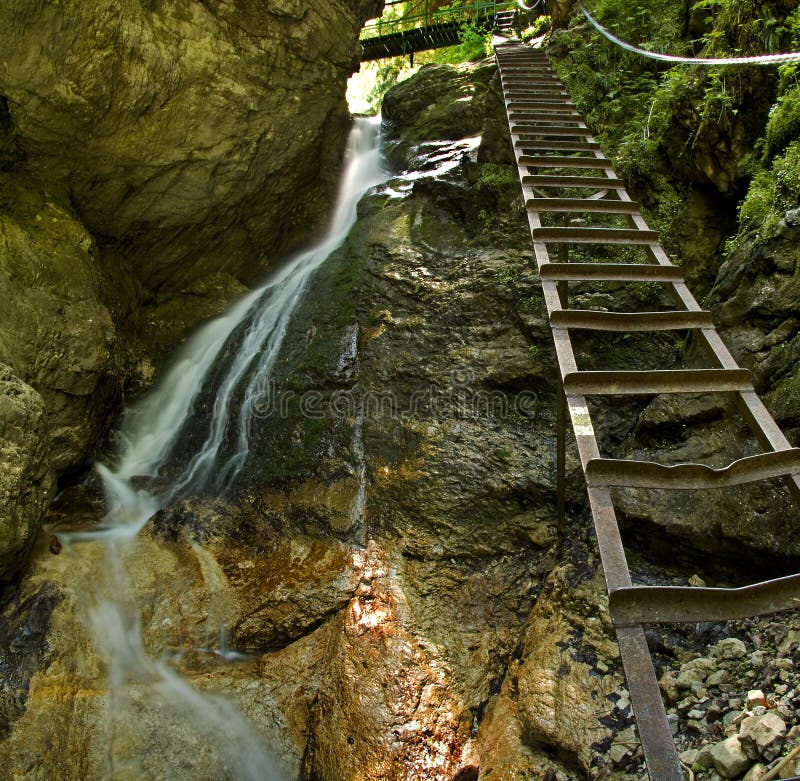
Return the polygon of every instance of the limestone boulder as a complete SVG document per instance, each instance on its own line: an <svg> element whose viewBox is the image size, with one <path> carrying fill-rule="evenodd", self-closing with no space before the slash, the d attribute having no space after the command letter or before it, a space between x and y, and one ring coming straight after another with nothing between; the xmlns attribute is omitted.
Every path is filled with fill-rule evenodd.
<svg viewBox="0 0 800 781"><path fill-rule="evenodd" d="M387 92L383 102L382 114L386 123L386 136L389 142L387 155L392 165L400 169L408 168L415 148L426 142L453 140L479 135L484 123L484 104L491 81L496 72L496 65L488 62L455 66L435 63L423 66L415 78L400 83Z"/></svg>
<svg viewBox="0 0 800 781"><path fill-rule="evenodd" d="M109 308L104 304L103 275L98 264L96 244L61 196L25 181L20 176L0 173L0 277L4 293L0 302L0 359L10 365L16 374L41 394L52 440L52 463L57 472L85 462L106 422L110 406L117 391L113 351L116 333Z"/></svg>
<svg viewBox="0 0 800 781"><path fill-rule="evenodd" d="M0 363L0 580L6 580L16 573L24 563L39 531L44 514L51 500L55 485L49 458L50 446L44 404L40 394L16 377L8 365Z"/></svg>

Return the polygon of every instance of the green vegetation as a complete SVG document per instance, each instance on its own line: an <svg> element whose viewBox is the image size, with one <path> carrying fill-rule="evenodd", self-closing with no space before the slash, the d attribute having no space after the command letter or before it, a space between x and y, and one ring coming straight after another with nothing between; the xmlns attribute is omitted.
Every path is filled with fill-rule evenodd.
<svg viewBox="0 0 800 781"><path fill-rule="evenodd" d="M617 48L578 16L574 17L568 29L554 32L550 45L557 67L579 109L598 133L605 153L614 159L616 169L630 184L633 194L649 208L649 219L669 250L676 251L687 240L688 192L699 185L723 196L717 201L720 212L733 215L737 203L748 193L740 208L741 234L757 229L759 240L772 236L787 208L798 205L799 153L793 147L800 134L800 66L792 64L779 69L737 66L721 67L666 66ZM748 55L800 49L800 9L789 10L786 4L739 0L683 0L640 0L634 8L622 0L594 0L592 14L617 36L642 48L686 56Z"/></svg>
<svg viewBox="0 0 800 781"><path fill-rule="evenodd" d="M730 244L729 250L733 250L738 244L739 239L745 234L755 230L758 240L765 241L773 237L785 212L800 205L800 140L795 140L788 146L783 154L775 158L769 167L760 169L753 179L747 194L740 207L740 233L736 240Z"/></svg>
<svg viewBox="0 0 800 781"><path fill-rule="evenodd" d="M729 254L737 248L746 234L754 233L756 242L766 242L775 236L784 213L800 204L800 64L794 63L780 67L777 89L777 99L770 112L763 138L755 146L761 153L757 163L752 161L750 186L739 210L740 225L739 233L728 245ZM800 45L800 7L785 20L781 28L789 31L790 37L787 45L796 50Z"/></svg>
<svg viewBox="0 0 800 781"><path fill-rule="evenodd" d="M519 33L519 37L523 42L527 42L535 38L538 38L545 34L551 25L551 17L548 15L542 15L533 20L533 22Z"/></svg>
<svg viewBox="0 0 800 781"><path fill-rule="evenodd" d="M348 87L348 102L353 113L374 114L378 112L384 95L391 87L415 74L423 65L431 63L457 64L480 60L492 54L491 33L478 20L472 19L461 22L458 45L415 53L413 67L409 57L396 57L362 64L360 71L351 78ZM437 15L437 19L446 21L450 10L463 8L464 2L459 1L448 3L435 0L410 0L405 3L387 6L380 20L388 26L406 17L428 13ZM371 21L369 34L374 34L375 28ZM462 18L461 10L452 18Z"/></svg>
<svg viewBox="0 0 800 781"><path fill-rule="evenodd" d="M433 50L431 54L431 61L454 64L479 60L491 54L491 34L473 21L462 23L460 33L460 43L456 46Z"/></svg>

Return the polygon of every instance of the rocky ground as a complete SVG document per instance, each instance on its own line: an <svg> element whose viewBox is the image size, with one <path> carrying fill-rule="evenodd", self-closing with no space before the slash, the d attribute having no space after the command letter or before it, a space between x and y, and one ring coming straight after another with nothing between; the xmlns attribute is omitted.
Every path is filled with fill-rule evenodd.
<svg viewBox="0 0 800 781"><path fill-rule="evenodd" d="M147 649L207 692L223 694L247 715L260 738L281 757L288 779L555 781L643 778L644 774L575 454L569 451L568 524L559 530L554 513L555 392L552 348L516 179L509 158L496 72L486 63L468 67L430 66L387 96L387 152L399 176L361 202L359 224L313 280L288 334L276 377L276 392L288 400L282 415L260 409L251 461L228 497L187 497L156 515L124 558ZM59 548L66 529L93 524L103 511L91 480L62 494L36 547L31 571L6 602L0 622L8 651L0 660L4 684L0 762L23 778L103 778L123 769L132 777L232 777L210 753L195 751L190 738L143 679L125 683L126 719L107 720L106 662L86 634L87 581L102 594L109 568L94 543ZM797 743L800 619L793 615L736 624L653 629L649 635L682 758L695 777L753 778ZM789 571L796 560L796 532L787 498L774 486L767 495L738 499L731 493L674 509L665 500L639 495L620 498L632 569L641 582L735 585ZM720 458L748 447L725 404L648 400L596 413L602 448L612 453L663 451ZM609 341L583 344L582 359L605 358L629 366L658 357L678 363L687 354L680 342ZM577 290L587 306L608 300ZM626 293L646 303L653 290Z"/></svg>

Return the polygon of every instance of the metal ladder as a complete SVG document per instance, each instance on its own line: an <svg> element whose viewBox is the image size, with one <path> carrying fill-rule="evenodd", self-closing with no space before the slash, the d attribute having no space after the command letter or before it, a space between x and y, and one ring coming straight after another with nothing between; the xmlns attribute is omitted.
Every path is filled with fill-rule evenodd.
<svg viewBox="0 0 800 781"><path fill-rule="evenodd" d="M516 9L510 9L512 10L498 11L495 16L495 26L498 31L506 32L512 30L516 16Z"/></svg>
<svg viewBox="0 0 800 781"><path fill-rule="evenodd" d="M644 624L735 620L800 607L800 574L735 589L633 585L613 504L612 486L683 490L721 488L782 476L796 501L800 501L800 448L793 449L753 389L749 371L739 367L715 329L709 312L703 311L642 216L573 104L544 52L513 41L495 46L513 145L560 372L557 472L559 517L564 520L565 422L569 413L583 470L609 597L609 606L649 776L652 781L685 781L664 708L644 630ZM601 457L586 399L591 396L721 392L734 393L738 409L766 452L740 459L719 470L699 464L666 465ZM620 332L688 330L695 335L708 358L709 368L635 371L579 371L570 335L577 329ZM666 286L677 307L672 311L621 313L572 309L568 303L568 283L575 282L655 282ZM641 248L648 259L646 263L569 262L569 246L578 244L615 245ZM569 215L586 215L590 220L601 215L622 215L628 228L568 224ZM557 214L565 225L542 227L542 214ZM563 197L562 192L577 188L592 195L581 197ZM547 172L573 169L569 175ZM548 254L556 246L556 261Z"/></svg>

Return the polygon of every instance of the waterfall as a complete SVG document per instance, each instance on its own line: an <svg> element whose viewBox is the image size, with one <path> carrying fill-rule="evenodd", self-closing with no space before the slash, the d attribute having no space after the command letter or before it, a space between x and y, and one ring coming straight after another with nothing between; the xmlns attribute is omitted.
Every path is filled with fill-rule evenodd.
<svg viewBox="0 0 800 781"><path fill-rule="evenodd" d="M114 722L125 712L136 713L131 690L147 688L147 696L165 716L165 729L174 729L177 740L193 739L213 743L230 778L267 781L281 777L276 762L268 756L247 719L222 698L200 692L179 676L166 662L149 657L143 643L138 607L125 566L125 557L136 544L136 535L153 514L176 498L202 491L221 492L236 478L249 454L252 410L264 397L293 314L313 273L345 239L356 220L357 202L369 189L387 180L381 164L379 119L357 119L349 139L345 167L333 216L327 234L316 246L293 257L261 286L242 298L223 315L205 324L189 339L151 392L123 416L120 452L115 465L96 465L106 492L107 513L99 529L63 535L66 544L91 540L103 544L111 583L108 592L91 611L90 623L98 646L108 660L110 693L109 732L114 735ZM140 479L162 477L175 466L176 453L185 453L187 436L199 445L168 486L152 490ZM217 383L208 398L214 399L209 413L197 409L201 393L212 380Z"/></svg>
<svg viewBox="0 0 800 781"><path fill-rule="evenodd" d="M263 400L291 317L312 274L332 252L341 245L355 222L358 201L368 190L388 179L381 163L379 118L357 118L348 142L345 167L333 216L326 236L317 245L293 258L261 287L248 294L222 316L207 323L191 337L153 390L139 403L125 413L121 431L123 446L116 468L97 465L105 487L109 509L104 532L135 535L156 510L178 496L206 489L221 491L237 476L248 455L252 407ZM187 426L205 426L205 440L170 486L157 495L134 486L134 477L157 477L179 447ZM196 401L220 355L232 354L216 392L209 420L199 420L193 414ZM235 442L234 452L223 452L224 442ZM229 349L240 339L239 347Z"/></svg>

